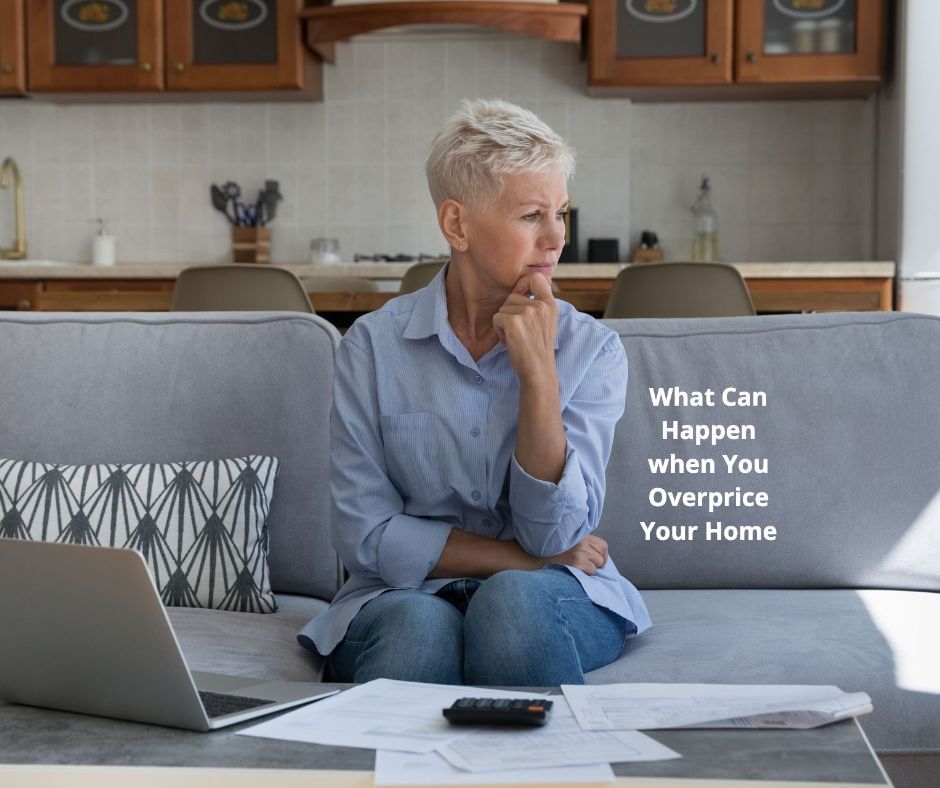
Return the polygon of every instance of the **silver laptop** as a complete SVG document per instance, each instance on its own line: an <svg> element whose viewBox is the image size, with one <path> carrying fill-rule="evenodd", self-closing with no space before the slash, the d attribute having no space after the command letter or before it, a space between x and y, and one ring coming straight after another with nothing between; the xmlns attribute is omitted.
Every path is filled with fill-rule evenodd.
<svg viewBox="0 0 940 788"><path fill-rule="evenodd" d="M142 556L133 550L0 539L0 699L10 702L203 731L219 728L333 695L314 682L260 682L256 679L190 671Z"/></svg>

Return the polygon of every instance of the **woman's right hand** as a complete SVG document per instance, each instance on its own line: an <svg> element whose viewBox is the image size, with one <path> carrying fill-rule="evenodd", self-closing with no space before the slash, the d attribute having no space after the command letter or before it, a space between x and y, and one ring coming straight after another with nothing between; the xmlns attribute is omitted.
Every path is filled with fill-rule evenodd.
<svg viewBox="0 0 940 788"><path fill-rule="evenodd" d="M557 563L574 567L589 575L593 575L607 562L608 554L608 544L603 538L593 535L589 535L563 553L545 559L547 563Z"/></svg>

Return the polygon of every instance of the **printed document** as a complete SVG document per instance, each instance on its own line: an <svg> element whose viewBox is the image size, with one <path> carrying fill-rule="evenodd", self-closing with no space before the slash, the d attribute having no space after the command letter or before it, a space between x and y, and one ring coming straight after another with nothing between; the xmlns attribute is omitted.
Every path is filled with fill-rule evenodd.
<svg viewBox="0 0 940 788"><path fill-rule="evenodd" d="M478 774L460 770L450 764L438 753L418 754L387 751L378 751L376 755L374 783L378 785L441 785L480 784L482 777ZM615 775L608 763L585 766L550 768L517 769L488 772L483 779L487 784L566 783L581 785L614 781Z"/></svg>
<svg viewBox="0 0 940 788"><path fill-rule="evenodd" d="M847 717L872 711L871 701L867 693L846 693L834 686L810 685L639 684L563 685L562 689L582 729L586 731L643 730L689 727L765 727L798 728L814 727Z"/></svg>
<svg viewBox="0 0 940 788"><path fill-rule="evenodd" d="M422 753L430 752L461 734L461 730L447 722L441 711L462 697L530 698L539 693L506 691L475 687L430 684L383 679L377 679L344 691L339 694L238 732L244 735L330 745Z"/></svg>
<svg viewBox="0 0 940 788"><path fill-rule="evenodd" d="M438 748L438 752L452 765L462 770L477 773L508 769L534 769L540 767L562 767L601 763L673 759L682 756L648 736L635 731L582 731L563 696L553 696L554 705L547 725L536 728L470 728L467 733Z"/></svg>

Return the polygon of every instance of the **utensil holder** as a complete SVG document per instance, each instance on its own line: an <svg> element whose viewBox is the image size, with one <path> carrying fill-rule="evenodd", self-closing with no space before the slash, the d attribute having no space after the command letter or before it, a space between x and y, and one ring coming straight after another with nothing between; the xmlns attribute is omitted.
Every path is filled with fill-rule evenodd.
<svg viewBox="0 0 940 788"><path fill-rule="evenodd" d="M271 227L232 227L232 240L233 262L238 263L270 263Z"/></svg>

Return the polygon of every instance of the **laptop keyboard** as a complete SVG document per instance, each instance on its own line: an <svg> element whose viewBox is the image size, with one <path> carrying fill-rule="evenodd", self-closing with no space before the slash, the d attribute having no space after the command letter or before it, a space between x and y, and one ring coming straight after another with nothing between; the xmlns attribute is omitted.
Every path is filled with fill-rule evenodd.
<svg viewBox="0 0 940 788"><path fill-rule="evenodd" d="M199 694L208 717L213 718L222 716L273 703L271 700L216 693L199 689Z"/></svg>

